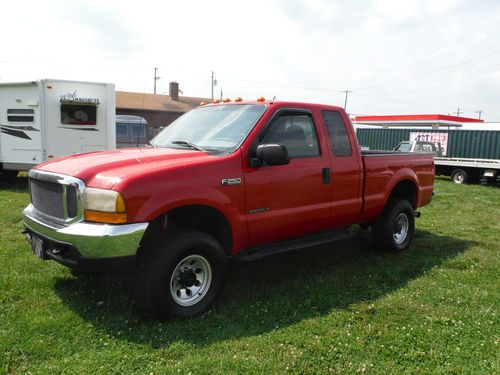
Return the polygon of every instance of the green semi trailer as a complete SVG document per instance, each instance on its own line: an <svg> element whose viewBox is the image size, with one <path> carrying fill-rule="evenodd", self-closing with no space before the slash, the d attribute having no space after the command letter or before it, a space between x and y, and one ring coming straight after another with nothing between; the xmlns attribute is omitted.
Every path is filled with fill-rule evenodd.
<svg viewBox="0 0 500 375"><path fill-rule="evenodd" d="M436 175L450 176L452 181L458 184L468 182L473 183L487 180L492 181L498 181L500 174L500 130L456 130L405 128L357 128L357 135L359 143L362 148L374 150L388 150L429 151L435 154L434 159L436 170ZM430 145L434 146L432 150L428 149Z"/></svg>

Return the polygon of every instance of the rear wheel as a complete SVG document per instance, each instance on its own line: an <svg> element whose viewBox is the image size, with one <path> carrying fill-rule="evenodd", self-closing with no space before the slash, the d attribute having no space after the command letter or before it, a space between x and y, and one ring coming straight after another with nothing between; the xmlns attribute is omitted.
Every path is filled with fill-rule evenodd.
<svg viewBox="0 0 500 375"><path fill-rule="evenodd" d="M415 226L415 219L413 213L413 207L407 200L396 198L391 198L387 204L381 216L373 223L372 230L372 237L375 247L380 250L388 252L399 252L408 248L413 237Z"/></svg>
<svg viewBox="0 0 500 375"><path fill-rule="evenodd" d="M462 184L466 182L467 182L468 178L469 177L467 172L463 169L457 169L453 170L450 176L451 180L456 184Z"/></svg>
<svg viewBox="0 0 500 375"><path fill-rule="evenodd" d="M210 308L221 289L223 283L226 266L226 257L221 245L211 236L201 231L186 229L179 229L155 240L145 249L139 261L135 288L137 302L142 309L161 318L170 317L189 317L203 312Z"/></svg>

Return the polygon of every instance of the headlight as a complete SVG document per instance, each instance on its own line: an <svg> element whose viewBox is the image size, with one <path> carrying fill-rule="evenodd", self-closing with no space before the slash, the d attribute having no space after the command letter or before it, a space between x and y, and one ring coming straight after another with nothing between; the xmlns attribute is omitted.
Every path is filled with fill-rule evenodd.
<svg viewBox="0 0 500 375"><path fill-rule="evenodd" d="M127 216L125 202L121 194L115 191L95 188L85 188L83 203L84 213L84 217L86 221L89 221L118 224L127 222Z"/></svg>

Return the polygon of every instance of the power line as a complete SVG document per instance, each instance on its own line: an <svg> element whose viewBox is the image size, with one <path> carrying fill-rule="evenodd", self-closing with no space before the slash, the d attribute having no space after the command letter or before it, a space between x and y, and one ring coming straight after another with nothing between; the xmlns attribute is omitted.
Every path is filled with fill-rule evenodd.
<svg viewBox="0 0 500 375"><path fill-rule="evenodd" d="M495 55L500 54L500 51L496 51L489 54L467 60L426 72L414 75L395 81L394 80L363 87L356 91L362 91L372 89L372 88L384 86L428 75L445 70L451 69L460 66ZM238 82L242 82L259 85L276 86L288 88L309 90L314 91L322 91L330 93L324 97L330 96L336 93L345 93L345 90L317 87L297 85L253 80L248 80L231 77L225 77L226 80ZM101 64L76 64L82 66L101 68L121 68L125 69L129 68L136 69L144 69L148 67L144 65L123 65ZM75 64L44 62L29 62L9 60L0 60L0 63L26 64L37 65L41 64L45 65L64 66L75 66Z"/></svg>
<svg viewBox="0 0 500 375"><path fill-rule="evenodd" d="M417 78L436 73L442 71L452 69L456 67L464 65L495 55L500 54L500 51L495 51L495 52L485 55L446 66L436 69L422 73L414 75L395 81L390 81L373 85L358 89L359 91L368 90L373 88L378 87L389 85L403 81L406 81L412 79Z"/></svg>
<svg viewBox="0 0 500 375"><path fill-rule="evenodd" d="M302 89L316 91L323 91L333 93L342 93L346 90L334 89L330 89L315 87L294 85L279 83L261 81L247 80L228 77L224 77L225 80L239 82L254 84L258 85L277 86L287 88Z"/></svg>
<svg viewBox="0 0 500 375"><path fill-rule="evenodd" d="M435 105L420 103L398 99L392 98L382 97L371 95L360 93L356 91L351 91L352 94L376 99L381 100L388 101L397 102L410 105L430 108L445 107L450 109L453 108L457 108L447 105Z"/></svg>

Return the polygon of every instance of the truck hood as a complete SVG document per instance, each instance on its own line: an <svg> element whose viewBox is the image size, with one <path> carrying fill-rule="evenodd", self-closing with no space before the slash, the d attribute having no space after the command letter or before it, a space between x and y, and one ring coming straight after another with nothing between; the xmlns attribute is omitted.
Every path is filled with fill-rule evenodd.
<svg viewBox="0 0 500 375"><path fill-rule="evenodd" d="M152 170L163 169L180 165L186 166L193 164L199 164L204 161L212 160L216 157L203 152L187 149L161 148L130 148L105 151L92 152L74 155L45 162L36 166L35 169L76 177L82 180L89 186L109 189L126 177Z"/></svg>

